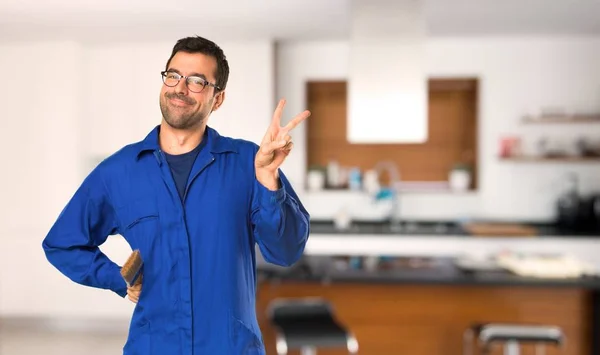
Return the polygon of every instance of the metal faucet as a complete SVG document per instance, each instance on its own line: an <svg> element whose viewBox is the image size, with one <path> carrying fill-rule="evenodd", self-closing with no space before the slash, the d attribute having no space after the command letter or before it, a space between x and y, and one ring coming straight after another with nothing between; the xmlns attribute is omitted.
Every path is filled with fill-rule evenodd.
<svg viewBox="0 0 600 355"><path fill-rule="evenodd" d="M383 171L387 172L389 176L389 188L392 194L391 199L392 205L389 213L390 227L392 231L400 231L402 228L401 223L401 219L399 215L400 210L399 197L399 189L398 185L400 181L400 175L399 170L397 166L394 162L390 161L381 161L376 164L374 168L378 175Z"/></svg>

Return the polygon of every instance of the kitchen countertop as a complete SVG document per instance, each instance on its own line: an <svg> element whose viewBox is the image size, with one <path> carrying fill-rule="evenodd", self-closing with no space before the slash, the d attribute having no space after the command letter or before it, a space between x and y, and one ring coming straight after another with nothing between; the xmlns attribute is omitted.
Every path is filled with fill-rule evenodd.
<svg viewBox="0 0 600 355"><path fill-rule="evenodd" d="M453 258L434 258L418 267L406 266L392 266L387 269L380 269L372 271L363 269L343 268L336 267L332 257L320 256L310 256L305 258L294 266L289 268L269 266L259 266L259 277L262 281L273 282L307 282L334 283L380 283L403 284L444 285L471 285L494 286L560 287L581 288L595 290L600 290L600 278L591 276L576 278L555 279L547 278L522 277L503 270L485 271L466 271L461 269L454 264Z"/></svg>
<svg viewBox="0 0 600 355"><path fill-rule="evenodd" d="M400 229L391 228L389 221L354 221L348 229L341 229L337 228L332 220L313 220L311 222L311 235L327 234L328 235L352 235L357 236L366 235L389 236L399 237L406 236L441 236L464 237L473 237L474 235L468 232L461 223L441 220L439 221L402 221ZM538 231L537 237L600 238L600 231L586 231L563 228L553 223L515 222L519 224L534 228Z"/></svg>

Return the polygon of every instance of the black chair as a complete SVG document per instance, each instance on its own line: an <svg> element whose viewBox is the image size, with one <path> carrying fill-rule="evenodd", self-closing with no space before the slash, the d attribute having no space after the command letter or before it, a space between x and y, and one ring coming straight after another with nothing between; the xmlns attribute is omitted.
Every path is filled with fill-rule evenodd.
<svg viewBox="0 0 600 355"><path fill-rule="evenodd" d="M346 348L349 354L358 354L358 343L354 336L342 325L335 319L332 307L327 301L319 298L302 298L300 299L276 299L269 305L268 314L270 321L276 330L276 347L278 355L286 355L289 350L300 350L302 355L315 355L318 348Z"/></svg>
<svg viewBox="0 0 600 355"><path fill-rule="evenodd" d="M475 342L478 350L477 354L489 354L492 344L499 343L503 345L504 355L520 355L520 345L526 343L532 343L536 345L536 355L540 355L545 354L545 345L562 346L565 341L565 337L561 329L555 326L541 325L529 325L498 323L475 324L464 332L463 354L473 354L473 344Z"/></svg>

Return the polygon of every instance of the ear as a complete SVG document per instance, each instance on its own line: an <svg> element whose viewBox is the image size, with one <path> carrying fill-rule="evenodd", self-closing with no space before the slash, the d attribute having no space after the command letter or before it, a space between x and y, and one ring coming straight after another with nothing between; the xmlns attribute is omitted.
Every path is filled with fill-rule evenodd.
<svg viewBox="0 0 600 355"><path fill-rule="evenodd" d="M217 110L221 106L225 99L225 91L221 91L215 96L214 103L212 110L213 112Z"/></svg>

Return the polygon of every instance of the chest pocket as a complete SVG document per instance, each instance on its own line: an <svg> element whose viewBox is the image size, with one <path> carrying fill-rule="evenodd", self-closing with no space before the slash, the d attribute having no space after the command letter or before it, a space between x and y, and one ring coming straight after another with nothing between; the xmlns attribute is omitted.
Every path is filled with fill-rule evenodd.
<svg viewBox="0 0 600 355"><path fill-rule="evenodd" d="M117 210L121 224L121 234L127 241L133 250L139 249L142 255L148 255L158 241L160 234L160 218L155 200L150 198L141 198L127 204Z"/></svg>

